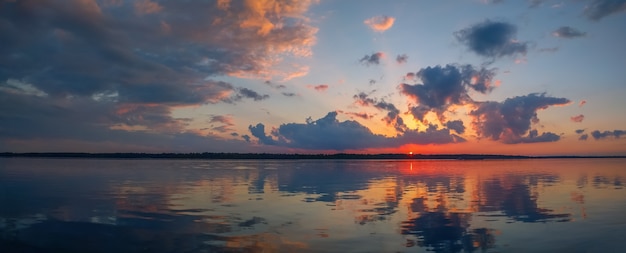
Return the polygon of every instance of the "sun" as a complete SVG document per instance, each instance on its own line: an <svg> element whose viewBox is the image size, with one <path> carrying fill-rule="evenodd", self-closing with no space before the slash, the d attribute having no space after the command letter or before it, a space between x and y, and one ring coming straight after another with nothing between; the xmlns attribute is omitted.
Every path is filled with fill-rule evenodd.
<svg viewBox="0 0 626 253"><path fill-rule="evenodd" d="M410 150L409 155L413 155L413 152L411 151Z"/></svg>

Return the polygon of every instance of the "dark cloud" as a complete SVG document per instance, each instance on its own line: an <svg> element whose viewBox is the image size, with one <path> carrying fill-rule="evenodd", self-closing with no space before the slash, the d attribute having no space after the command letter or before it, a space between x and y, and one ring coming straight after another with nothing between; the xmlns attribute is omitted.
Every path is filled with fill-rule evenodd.
<svg viewBox="0 0 626 253"><path fill-rule="evenodd" d="M218 126L212 126L211 130L213 130L222 133L233 131L234 121L231 115L212 115L209 121L210 124L221 124Z"/></svg>
<svg viewBox="0 0 626 253"><path fill-rule="evenodd" d="M247 98L252 99L255 101L260 101L269 98L269 95L265 94L262 95L250 89L246 88L239 88L237 93L234 98L235 101L241 100L243 98Z"/></svg>
<svg viewBox="0 0 626 253"><path fill-rule="evenodd" d="M586 36L586 32L583 32L571 27L567 26L562 26L555 30L552 34L553 36L561 38L573 38L582 37Z"/></svg>
<svg viewBox="0 0 626 253"><path fill-rule="evenodd" d="M520 54L525 55L528 47L528 42L517 42L516 37L517 29L515 25L499 21L486 20L486 21L474 25L456 32L454 34L457 40L471 51L481 56L489 58L493 61L497 58L508 56L514 56Z"/></svg>
<svg viewBox="0 0 626 253"><path fill-rule="evenodd" d="M528 0L529 4L529 5L530 8L534 8L538 7L544 3L548 1L549 0Z"/></svg>
<svg viewBox="0 0 626 253"><path fill-rule="evenodd" d="M583 121L584 119L584 115L582 114L579 115L570 117L570 120L573 122L579 123Z"/></svg>
<svg viewBox="0 0 626 253"><path fill-rule="evenodd" d="M392 126L398 131L402 132L406 130L406 126L403 121L403 120L400 116L400 111L396 108L394 104L383 101L385 100L380 100L373 98L369 97L369 95L363 92L353 96L356 101L356 103L362 106L371 106L380 110L386 111L387 115L383 119L387 125Z"/></svg>
<svg viewBox="0 0 626 253"><path fill-rule="evenodd" d="M259 143L267 145L274 145L278 142L275 140L270 136L265 135L265 128L264 124L260 123L259 123L255 126L250 125L249 127L248 127L251 134L259 140Z"/></svg>
<svg viewBox="0 0 626 253"><path fill-rule="evenodd" d="M288 92L283 92L281 93L283 96L290 97L297 96L297 95L296 93Z"/></svg>
<svg viewBox="0 0 626 253"><path fill-rule="evenodd" d="M555 52L559 50L559 47L552 47L550 48L541 48L537 51L542 52Z"/></svg>
<svg viewBox="0 0 626 253"><path fill-rule="evenodd" d="M620 138L622 135L626 135L626 130L622 130L604 131L602 132L598 130L594 130L596 131L591 132L591 136L596 140L604 139L609 137L613 137L616 139Z"/></svg>
<svg viewBox="0 0 626 253"><path fill-rule="evenodd" d="M549 132L538 135L536 130L529 132L532 123L538 122L537 111L555 105L564 105L570 103L570 100L563 98L549 97L544 94L538 94L534 93L524 96L519 96L507 99L503 102L495 102L491 101L485 102L476 102L477 108L469 113L473 118L473 126L479 137L488 138L494 140L499 140L505 143L518 143L548 141L555 141L559 139L558 135Z"/></svg>
<svg viewBox="0 0 626 253"><path fill-rule="evenodd" d="M435 125L429 125L425 131L409 130L405 131L401 136L397 137L396 142L401 145L408 144L436 144L457 143L461 143L466 141L465 139L455 134L451 134L449 129L446 128L440 129Z"/></svg>
<svg viewBox="0 0 626 253"><path fill-rule="evenodd" d="M120 127L140 127L150 131L169 132L184 132L184 128L187 124L185 119L176 119L171 116L171 108L165 105L153 104L123 104L125 105L118 106L110 119L113 119L113 121L118 122Z"/></svg>
<svg viewBox="0 0 626 253"><path fill-rule="evenodd" d="M588 138L588 134L582 134L581 137L580 135L578 140L586 141Z"/></svg>
<svg viewBox="0 0 626 253"><path fill-rule="evenodd" d="M431 125L424 131L408 130L401 135L394 137L387 137L373 133L366 127L355 121L349 120L341 122L336 119L337 112L330 112L324 117L317 120L307 119L307 123L289 123L280 125L273 133L277 138L273 138L265 134L264 125L259 123L255 126L250 126L249 128L252 134L259 139L260 144L284 146L293 148L297 148L319 150L354 150L371 148L392 147L396 147L408 144L439 144L463 142L466 140L461 137L453 134L447 129L438 129L437 126Z"/></svg>
<svg viewBox="0 0 626 253"><path fill-rule="evenodd" d="M280 89L284 89L287 87L284 85L280 84L276 84L268 80L267 80L263 83L267 85L268 85L268 86L278 90Z"/></svg>
<svg viewBox="0 0 626 253"><path fill-rule="evenodd" d="M343 113L347 115L348 115L360 118L366 120L373 118L375 116L364 112L341 112Z"/></svg>
<svg viewBox="0 0 626 253"><path fill-rule="evenodd" d="M147 103L151 104L156 103L174 105L188 105L224 102L228 101L231 94L236 90L230 83L209 81L196 85L151 84L126 85L118 88L119 93L118 98L119 102L124 103Z"/></svg>
<svg viewBox="0 0 626 253"><path fill-rule="evenodd" d="M366 55L358 61L360 62L367 66L374 64L374 65L378 65L380 64L380 60L384 57L384 53L380 52L376 52L371 55Z"/></svg>
<svg viewBox="0 0 626 253"><path fill-rule="evenodd" d="M592 20L597 21L605 17L610 15L615 14L626 11L626 0L592 0L590 4L586 6L584 13L588 18Z"/></svg>
<svg viewBox="0 0 626 253"><path fill-rule="evenodd" d="M321 84L317 85L307 85L307 88L310 88L320 92L322 92L326 91L329 87L328 85L324 84Z"/></svg>
<svg viewBox="0 0 626 253"><path fill-rule="evenodd" d="M400 85L400 89L401 93L408 96L414 100L418 105L410 109L411 114L417 119L422 121L426 113L432 111L438 114L441 118L443 113L447 110L449 106L463 104L472 101L468 94L468 88L483 93L488 93L493 89L492 80L495 75L495 69L490 70L485 68L477 69L470 65L446 65L445 67L439 66L423 68L413 75L423 83L419 84L408 84L404 83Z"/></svg>
<svg viewBox="0 0 626 253"><path fill-rule="evenodd" d="M519 139L515 139L508 143L511 143L509 144L524 143L529 143L548 142L554 142L560 140L560 136L556 134L549 132L545 132L540 135L539 135L537 130L535 129L529 131L528 135L520 138Z"/></svg>
<svg viewBox="0 0 626 253"><path fill-rule="evenodd" d="M406 63L408 59L408 56L405 54L400 54L402 55L397 55L396 60L397 63L400 64Z"/></svg>
<svg viewBox="0 0 626 253"><path fill-rule="evenodd" d="M446 122L446 126L447 128L455 131L459 134L463 134L465 131L465 127L462 120L454 120L454 121L450 121Z"/></svg>
<svg viewBox="0 0 626 253"><path fill-rule="evenodd" d="M0 92L0 139L0 145L4 150L16 152L119 152L125 150L135 152L190 152L200 150L210 152L230 151L235 152L250 152L255 151L245 146L243 141L227 140L210 136L204 136L186 129L190 119L171 117L171 107L157 104L128 104L120 105L107 99L95 104L91 98L51 98L28 95L17 95Z"/></svg>
<svg viewBox="0 0 626 253"><path fill-rule="evenodd" d="M317 31L305 16L311 1L276 1L276 5L252 5L240 2L217 6L214 1L191 3L169 0L150 2L119 1L115 6L99 1L68 0L64 1L24 1L0 1L0 94L22 102L20 112L29 120L18 120L4 126L1 131L18 133L25 138L39 136L95 141L106 136L121 136L124 131L129 135L123 140L131 140L133 135L146 135L160 130L180 133L182 139L195 135L185 130L189 122L173 117L170 112L179 107L231 102L238 98L265 99L268 95L261 95L245 87L240 88L213 79L225 76L262 78L268 80L302 74L302 66L291 69L292 64L280 64L288 67L279 71L275 67L285 60L310 55ZM47 114L59 116L59 123L50 122L46 113L36 120L33 116L42 113L44 104L60 110ZM45 124L59 126L40 132L35 132L36 128L20 125L29 123ZM6 98L0 101L0 107L15 107ZM2 141L14 141L18 135L7 135ZM19 80L18 88L4 84L15 82L10 80ZM14 113L5 113L2 117L14 119ZM115 113L120 108L129 109L124 113ZM86 108L94 109L91 113L83 112ZM78 128L68 132L63 128ZM178 140L171 136L166 140ZM206 140L211 138L197 137Z"/></svg>
<svg viewBox="0 0 626 253"><path fill-rule="evenodd" d="M581 134L586 130L584 129L578 129L574 131L576 132L574 133Z"/></svg>
<svg viewBox="0 0 626 253"><path fill-rule="evenodd" d="M251 138L249 135L243 135L241 136L246 142L250 142Z"/></svg>

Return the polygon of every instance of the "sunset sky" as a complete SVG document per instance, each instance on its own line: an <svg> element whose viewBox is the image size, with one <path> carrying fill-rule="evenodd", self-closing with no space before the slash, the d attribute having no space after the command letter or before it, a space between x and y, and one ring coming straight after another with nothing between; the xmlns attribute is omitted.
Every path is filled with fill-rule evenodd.
<svg viewBox="0 0 626 253"><path fill-rule="evenodd" d="M626 0L527 0L383 1L246 0L187 1L171 0L0 0L0 152L253 152L282 153L458 153L536 155L626 155Z"/></svg>

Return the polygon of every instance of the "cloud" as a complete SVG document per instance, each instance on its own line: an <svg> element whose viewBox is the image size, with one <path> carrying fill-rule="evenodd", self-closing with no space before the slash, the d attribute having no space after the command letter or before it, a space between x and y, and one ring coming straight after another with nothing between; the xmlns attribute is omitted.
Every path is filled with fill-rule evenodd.
<svg viewBox="0 0 626 253"><path fill-rule="evenodd" d="M281 93L283 96L290 97L297 96L297 95L296 93L288 92L283 92Z"/></svg>
<svg viewBox="0 0 626 253"><path fill-rule="evenodd" d="M249 143L251 139L252 138L248 135L243 135L241 136L242 138L243 139L247 142Z"/></svg>
<svg viewBox="0 0 626 253"><path fill-rule="evenodd" d="M588 138L588 134L582 134L581 137L580 135L578 140L586 141Z"/></svg>
<svg viewBox="0 0 626 253"><path fill-rule="evenodd" d="M412 84L402 83L399 88L402 94L411 98L417 105L410 109L411 114L417 119L422 121L426 113L433 111L442 117L444 112L452 105L457 105L466 103L472 101L468 94L468 90L474 90L481 93L489 93L494 87L492 80L495 75L495 70L482 68L477 69L470 65L446 65L445 67L439 66L423 68L413 75L417 79L421 80L422 84Z"/></svg>
<svg viewBox="0 0 626 253"><path fill-rule="evenodd" d="M244 141L228 140L212 136L204 136L186 129L190 119L172 117L171 106L155 104L118 104L113 101L104 99L95 104L91 98L75 97L71 99L63 98L44 98L36 96L17 95L0 92L0 122L4 122L0 131L0 145L8 151L17 152L48 152L52 150L58 152L118 152L125 150L136 152L189 152L201 150L208 152L253 152L251 148L243 145Z"/></svg>
<svg viewBox="0 0 626 253"><path fill-rule="evenodd" d="M307 85L307 88L310 88L315 90L319 92L325 92L329 87L329 86L325 84L322 84L318 85Z"/></svg>
<svg viewBox="0 0 626 253"><path fill-rule="evenodd" d="M551 47L549 48L541 48L537 51L542 52L555 52L559 50L559 47Z"/></svg>
<svg viewBox="0 0 626 253"><path fill-rule="evenodd" d="M570 117L571 121L574 122L579 123L583 121L584 119L584 115L580 114L580 115Z"/></svg>
<svg viewBox="0 0 626 253"><path fill-rule="evenodd" d="M400 54L402 55L397 55L396 60L397 63L399 64L403 64L407 62L408 58L409 57L405 54Z"/></svg>
<svg viewBox="0 0 626 253"><path fill-rule="evenodd" d="M544 94L533 93L525 96L517 96L512 98L508 98L503 102L496 102L492 101L482 102L476 102L477 108L468 114L473 117L472 125L479 137L502 141L509 144L520 143L548 141L555 141L559 139L558 135L548 132L538 135L536 130L529 131L531 128L531 123L536 123L540 120L537 117L537 111L555 105L564 105L570 103L570 100L563 98L549 97Z"/></svg>
<svg viewBox="0 0 626 253"><path fill-rule="evenodd" d="M134 2L135 11L137 15L143 15L160 12L163 8L162 6L155 2L153 2L149 0L138 0Z"/></svg>
<svg viewBox="0 0 626 253"><path fill-rule="evenodd" d="M548 1L549 0L528 0L529 4L529 8L534 8L538 7L544 3Z"/></svg>
<svg viewBox="0 0 626 253"><path fill-rule="evenodd" d="M267 145L274 145L278 142L275 140L270 136L265 135L265 128L264 124L260 123L259 123L255 126L250 125L248 128L251 134L259 140L259 143Z"/></svg>
<svg viewBox="0 0 626 253"><path fill-rule="evenodd" d="M285 85L281 84L276 84L269 80L265 80L267 81L264 81L264 85L265 84L270 87L278 90L288 88Z"/></svg>
<svg viewBox="0 0 626 253"><path fill-rule="evenodd" d="M291 64L291 60L311 56L317 30L305 15L313 1L268 0L261 4L250 1L231 1L218 5L213 1L203 1L192 4L180 1L118 1L68 0L63 1L2 1L0 9L0 67L0 96L9 96L23 105L21 112L25 115L41 115L41 119L17 120L2 131L18 133L25 138L45 135L21 124L49 122L40 106L63 105L65 125L79 128L91 134L54 129L50 129L49 137L85 140L97 140L111 134L121 136L124 131L131 135L162 130L171 134L185 134L181 140L193 136L187 122L172 115L177 107L217 104L243 98L258 100L267 99L268 95L259 94L248 87L235 87L231 84L215 80L228 76L244 76L268 80L305 74L307 67ZM18 135L6 135L0 141L14 141ZM0 101L0 107L11 107L7 98ZM118 108L128 108L126 114L116 115ZM84 108L92 108L94 116L83 112ZM19 80L23 85L15 86L12 80ZM11 118L17 115L10 113L2 117Z"/></svg>
<svg viewBox="0 0 626 253"><path fill-rule="evenodd" d="M379 65L380 64L380 60L385 56L385 54L381 52L377 52L370 55L366 55L358 61L360 62L367 66L372 65L372 64Z"/></svg>
<svg viewBox="0 0 626 253"><path fill-rule="evenodd" d="M586 130L584 129L578 129L574 131L576 132L574 133L581 134Z"/></svg>
<svg viewBox="0 0 626 253"><path fill-rule="evenodd" d="M213 126L213 124L211 129L222 133L233 131L233 126L235 125L233 119L232 115L212 115L209 121L210 125L211 123L222 124L219 126Z"/></svg>
<svg viewBox="0 0 626 253"><path fill-rule="evenodd" d="M528 42L518 42L515 37L517 32L516 26L505 22L487 20L485 21L471 26L456 32L454 34L457 40L471 51L481 56L489 58L493 61L497 58L500 58L506 56L525 55L528 47Z"/></svg>
<svg viewBox="0 0 626 253"><path fill-rule="evenodd" d="M581 100L579 103L579 107L581 107L587 103L587 101L585 100Z"/></svg>
<svg viewBox="0 0 626 253"><path fill-rule="evenodd" d="M481 0L482 3L487 4L499 4L504 2L504 0Z"/></svg>
<svg viewBox="0 0 626 253"><path fill-rule="evenodd" d="M559 140L560 140L560 136L556 134L549 132L545 132L540 135L539 135L537 130L535 129L534 129L529 131L528 135L520 138L519 139L515 139L510 142L508 142L509 144L526 143L530 143L549 142L555 142Z"/></svg>
<svg viewBox="0 0 626 253"><path fill-rule="evenodd" d="M262 95L250 89L246 88L240 88L239 87L238 92L234 99L236 101L241 99L242 98L249 98L254 100L255 101L260 101L269 98L269 95L266 94Z"/></svg>
<svg viewBox="0 0 626 253"><path fill-rule="evenodd" d="M582 37L586 36L586 32L583 32L571 27L567 26L562 26L555 30L552 34L553 36L561 38L573 38Z"/></svg>
<svg viewBox="0 0 626 253"><path fill-rule="evenodd" d="M386 111L387 115L383 119L388 126L393 126L397 131L402 132L406 131L406 126L403 120L400 116L400 111L396 108L394 104L386 102L383 100L378 100L374 98L370 98L368 94L362 92L353 96L353 97L358 105L365 106L371 106L380 110Z"/></svg>
<svg viewBox="0 0 626 253"><path fill-rule="evenodd" d="M626 0L592 0L590 4L588 4L584 11L584 15L591 20L598 21L603 18L608 16L626 11Z"/></svg>
<svg viewBox="0 0 626 253"><path fill-rule="evenodd" d="M343 113L347 115L348 115L360 118L366 120L370 119L374 117L374 115L371 115L365 112L347 112L339 111L337 112Z"/></svg>
<svg viewBox="0 0 626 253"><path fill-rule="evenodd" d="M446 122L446 127L455 131L459 134L463 134L465 131L465 127L463 123L463 121L459 120L452 120L454 121L450 121Z"/></svg>
<svg viewBox="0 0 626 253"><path fill-rule="evenodd" d="M336 119L337 112L330 112L325 116L316 120L307 119L307 123L289 123L280 125L273 133L276 138L266 135L264 130L265 126L260 123L255 126L250 126L249 128L252 134L259 139L259 143L268 145L287 146L285 147L315 150L355 150L372 148L391 147L396 147L407 144L439 144L463 142L466 140L461 137L450 133L449 129L438 129L437 126L431 125L424 131L409 130L398 136L394 137L387 137L373 133L366 127L355 121L349 120L341 122Z"/></svg>
<svg viewBox="0 0 626 253"><path fill-rule="evenodd" d="M365 20L364 23L365 24L370 28L375 31L379 32L383 32L387 30L393 26L395 19L395 18L387 16L376 16Z"/></svg>
<svg viewBox="0 0 626 253"><path fill-rule="evenodd" d="M158 83L130 85L121 86L115 91L120 93L115 98L121 103L155 103L175 105L215 104L216 103L228 101L229 97L234 94L236 89L230 84L225 82L207 81L196 85L189 84L173 85L175 84ZM98 93L93 94L97 95Z"/></svg>
<svg viewBox="0 0 626 253"><path fill-rule="evenodd" d="M591 136L596 140L604 139L609 137L613 137L616 139L620 138L622 135L626 135L626 130L622 130L604 131L602 132L598 130L596 130L591 132Z"/></svg>

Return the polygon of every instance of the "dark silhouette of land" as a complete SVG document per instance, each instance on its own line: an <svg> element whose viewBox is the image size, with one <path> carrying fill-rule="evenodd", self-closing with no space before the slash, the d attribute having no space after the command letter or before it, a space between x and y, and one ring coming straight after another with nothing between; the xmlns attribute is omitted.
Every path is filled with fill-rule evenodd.
<svg viewBox="0 0 626 253"><path fill-rule="evenodd" d="M43 158L87 158L130 159L372 159L395 160L408 160L412 159L423 160L433 160L437 159L452 160L469 160L500 159L535 159L558 158L626 158L626 156L531 156L509 155L477 154L400 154L396 153L382 154L350 154L346 153L328 154L284 154L262 153L160 153L78 153L60 152L38 153L19 153L6 152L0 153L0 157L20 157Z"/></svg>

